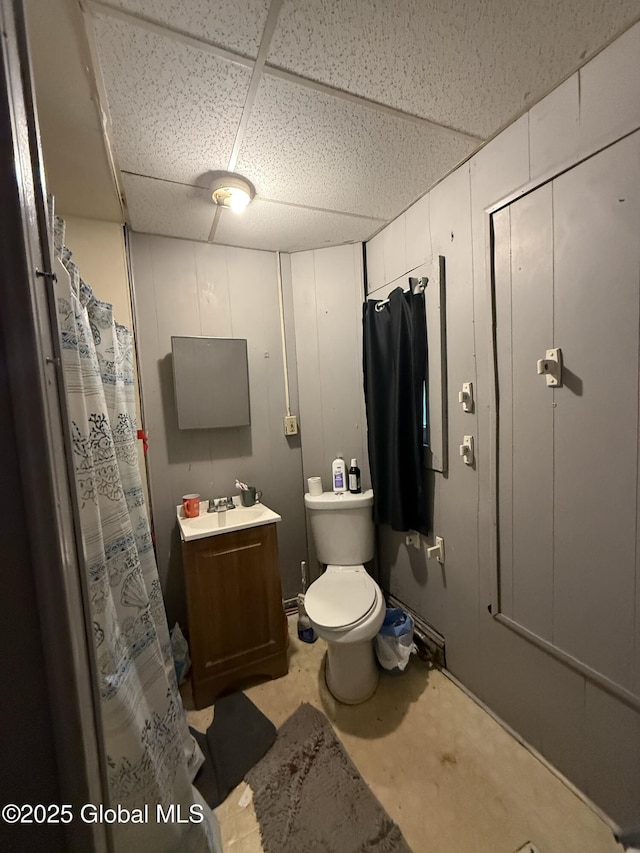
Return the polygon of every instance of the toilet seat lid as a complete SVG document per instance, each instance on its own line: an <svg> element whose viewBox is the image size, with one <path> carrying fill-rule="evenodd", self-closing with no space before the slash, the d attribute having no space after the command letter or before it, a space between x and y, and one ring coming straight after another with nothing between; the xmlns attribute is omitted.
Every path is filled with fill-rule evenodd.
<svg viewBox="0 0 640 853"><path fill-rule="evenodd" d="M376 597L376 585L363 568L357 570L351 567L336 567L338 571L327 571L309 587L305 595L305 608L310 619L320 625L329 628L339 628L346 627L363 618L373 607Z"/></svg>

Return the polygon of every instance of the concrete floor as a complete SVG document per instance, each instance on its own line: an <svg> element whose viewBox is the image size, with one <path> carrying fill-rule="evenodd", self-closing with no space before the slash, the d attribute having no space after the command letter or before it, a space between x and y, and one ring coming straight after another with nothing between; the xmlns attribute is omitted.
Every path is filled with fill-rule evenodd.
<svg viewBox="0 0 640 853"><path fill-rule="evenodd" d="M610 828L565 785L449 679L414 656L406 673L397 678L383 673L374 697L360 706L344 706L329 695L321 675L325 645L320 639L313 646L299 642L296 633L296 620L289 619L290 645L289 673L286 677L252 686L244 691L278 728L306 700L326 714L365 781L392 818L397 822L414 853L514 853L530 841L540 853L617 853L623 849L614 841ZM226 853L262 853L259 829L250 800L251 791L243 782L217 810ZM187 712L190 725L204 732L213 718L213 708Z"/></svg>

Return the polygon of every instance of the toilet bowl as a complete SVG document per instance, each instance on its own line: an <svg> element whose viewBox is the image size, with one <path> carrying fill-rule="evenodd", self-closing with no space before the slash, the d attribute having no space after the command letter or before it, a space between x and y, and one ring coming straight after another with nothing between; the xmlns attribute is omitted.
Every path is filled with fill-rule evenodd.
<svg viewBox="0 0 640 853"><path fill-rule="evenodd" d="M329 565L325 573L308 588L305 598L305 605L308 616L317 634L328 643L325 676L328 689L336 699L346 704L357 704L367 700L375 691L378 681L378 670L372 642L383 622L385 613L385 602L381 590L369 575L363 565L355 566Z"/></svg>
<svg viewBox="0 0 640 853"><path fill-rule="evenodd" d="M369 490L361 494L325 492L321 495L304 495L318 559L327 569L307 590L305 600L307 614L317 634L328 643L325 673L327 687L336 699L348 704L357 704L369 698L375 690L378 682L378 670L372 642L384 621L385 603L382 591L368 574L363 564L374 557L374 527L372 518L373 492Z"/></svg>

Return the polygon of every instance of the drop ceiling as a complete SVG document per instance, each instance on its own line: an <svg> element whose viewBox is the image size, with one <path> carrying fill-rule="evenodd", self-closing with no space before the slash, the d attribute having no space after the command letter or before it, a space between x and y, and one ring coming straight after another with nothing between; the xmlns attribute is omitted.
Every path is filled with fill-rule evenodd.
<svg viewBox="0 0 640 853"><path fill-rule="evenodd" d="M486 141L640 17L639 0L446 0L223 0L81 0L25 0L47 177L62 213L127 222L137 231L253 248L293 251L368 239ZM242 216L214 209L208 189L214 170L238 171L254 183L258 196Z"/></svg>

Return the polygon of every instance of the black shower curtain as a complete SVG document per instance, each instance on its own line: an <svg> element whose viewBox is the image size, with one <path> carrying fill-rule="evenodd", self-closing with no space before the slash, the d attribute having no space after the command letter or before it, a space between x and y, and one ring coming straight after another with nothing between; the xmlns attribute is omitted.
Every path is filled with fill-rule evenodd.
<svg viewBox="0 0 640 853"><path fill-rule="evenodd" d="M369 459L374 499L374 522L387 525L398 531L416 530L427 534L427 497L424 482L423 451L423 397L427 373L427 342L424 292L413 293L398 287L389 296L387 304L380 306L380 300L367 300L363 307L363 361Z"/></svg>

